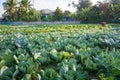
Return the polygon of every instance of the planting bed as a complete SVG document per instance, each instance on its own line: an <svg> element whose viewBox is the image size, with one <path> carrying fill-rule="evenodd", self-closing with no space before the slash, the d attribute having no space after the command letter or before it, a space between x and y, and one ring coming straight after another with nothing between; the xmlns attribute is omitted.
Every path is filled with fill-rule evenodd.
<svg viewBox="0 0 120 80"><path fill-rule="evenodd" d="M9 26L1 25L0 28L0 80L93 80L91 79L100 80L120 80L120 32L119 25L114 25L112 24L105 27L100 26L102 25L93 24L95 25L89 24L86 25L82 24L76 24L74 25L31 25L13 26Z"/></svg>

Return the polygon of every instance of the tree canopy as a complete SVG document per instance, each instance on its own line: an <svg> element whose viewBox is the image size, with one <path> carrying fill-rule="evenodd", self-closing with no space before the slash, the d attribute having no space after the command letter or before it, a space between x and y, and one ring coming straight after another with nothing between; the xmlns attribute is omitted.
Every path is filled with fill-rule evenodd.
<svg viewBox="0 0 120 80"><path fill-rule="evenodd" d="M40 15L39 11L35 10L37 9L32 8L32 7L29 0L19 0L19 2L16 0L7 0L7 1L3 3L3 5L5 12L3 16L4 16L5 20L10 21L29 21L40 20Z"/></svg>
<svg viewBox="0 0 120 80"><path fill-rule="evenodd" d="M3 6L5 11L4 16L5 16L7 20L11 20L11 21L15 20L14 15L15 15L17 2L16 0L7 0L7 1L3 3Z"/></svg>
<svg viewBox="0 0 120 80"><path fill-rule="evenodd" d="M76 4L72 3L75 8L77 8L76 17L74 17L78 20L81 20L81 22L86 23L98 23L103 21L110 22L110 23L114 21L118 21L118 18L120 18L120 0L113 0L105 1L107 0L101 1L99 1L94 5L93 6L90 0L79 0L78 3L79 4Z"/></svg>
<svg viewBox="0 0 120 80"><path fill-rule="evenodd" d="M72 2L73 6L76 8L77 8L78 11L80 11L84 8L87 8L92 6L92 2L89 0L79 0L77 4L74 3L76 2Z"/></svg>
<svg viewBox="0 0 120 80"><path fill-rule="evenodd" d="M92 0L78 0L78 2L77 3L73 2L72 4L77 10L76 12L72 14L68 11L63 12L59 7L57 7L53 14L53 15L48 16L46 21L61 21L65 18L63 17L70 17L74 20L78 20L84 23L98 23L104 21L109 22L109 23L118 21L119 18L120 20L120 0L110 0L98 1L94 6L91 1ZM32 6L29 0L5 0L7 1L3 3L3 5L5 12L3 15L4 19L8 21L36 21L41 20L41 18L40 11L38 11L34 8ZM69 5L70 7L70 4Z"/></svg>
<svg viewBox="0 0 120 80"><path fill-rule="evenodd" d="M57 7L54 13L54 20L57 21L61 21L63 18L63 11L58 7Z"/></svg>

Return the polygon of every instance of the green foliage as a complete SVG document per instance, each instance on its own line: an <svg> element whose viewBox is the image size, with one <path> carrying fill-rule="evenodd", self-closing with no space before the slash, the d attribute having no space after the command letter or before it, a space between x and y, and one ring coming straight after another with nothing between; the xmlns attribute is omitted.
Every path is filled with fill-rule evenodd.
<svg viewBox="0 0 120 80"><path fill-rule="evenodd" d="M73 3L74 7L78 8L77 9L76 15L73 17L77 19L77 20L81 20L82 23L99 23L104 21L106 22L113 23L111 22L118 23L120 22L119 17L120 19L120 4L119 6L120 1L118 0L113 0L105 1L101 2L103 1L98 1L95 5L91 5L91 2L88 0L79 0L78 3L78 4Z"/></svg>
<svg viewBox="0 0 120 80"><path fill-rule="evenodd" d="M15 21L16 16L15 18L16 13L15 15L16 11L17 0L7 0L7 1L3 3L3 6L5 11L4 16L6 19L6 20Z"/></svg>
<svg viewBox="0 0 120 80"><path fill-rule="evenodd" d="M4 18L8 21L39 21L40 19L40 15L39 11L35 10L37 9L32 8L29 0L20 0L20 2L16 1L18 0L7 0L7 1L3 3L3 6L5 10L6 10L4 14ZM18 4L19 3L19 6Z"/></svg>
<svg viewBox="0 0 120 80"><path fill-rule="evenodd" d="M92 2L89 0L78 0L78 4L75 4L73 1L72 5L77 8L78 11L82 11L82 9L91 7L92 6Z"/></svg>
<svg viewBox="0 0 120 80"><path fill-rule="evenodd" d="M54 14L54 20L57 21L61 21L63 18L63 14L62 10L58 7L57 7Z"/></svg>
<svg viewBox="0 0 120 80"><path fill-rule="evenodd" d="M118 25L111 24L115 27L109 27L110 25L107 26L103 28L102 26L98 25L89 24L87 25L82 24L80 25L74 24L76 25L43 25L11 26L0 26L0 76L0 80L53 80L87 80L91 79L112 80L119 80L120 78L120 64L119 66L120 60L120 29L116 26L120 26Z"/></svg>

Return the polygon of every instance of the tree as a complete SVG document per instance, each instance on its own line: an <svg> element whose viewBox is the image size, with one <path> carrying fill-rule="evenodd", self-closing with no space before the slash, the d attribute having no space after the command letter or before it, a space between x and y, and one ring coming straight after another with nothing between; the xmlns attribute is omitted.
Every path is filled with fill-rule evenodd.
<svg viewBox="0 0 120 80"><path fill-rule="evenodd" d="M35 9L36 8L31 8L29 12L29 21L40 21L41 20L40 16L40 12Z"/></svg>
<svg viewBox="0 0 120 80"><path fill-rule="evenodd" d="M57 21L61 21L63 18L63 11L58 7L57 7L54 13L54 20Z"/></svg>
<svg viewBox="0 0 120 80"><path fill-rule="evenodd" d="M70 17L71 13L71 12L67 10L65 11L64 12L64 17Z"/></svg>
<svg viewBox="0 0 120 80"><path fill-rule="evenodd" d="M17 1L15 0L7 0L7 1L3 3L4 11L5 9L4 17L11 21L15 21L15 15L16 11L17 7L16 9Z"/></svg>
<svg viewBox="0 0 120 80"><path fill-rule="evenodd" d="M77 20L80 20L85 23L87 22L88 23L98 23L102 21L111 22L113 18L113 17L115 14L114 15L115 11L115 8L114 10L115 6L114 8L111 3L109 2L111 1L102 1L104 2L98 1L97 4L92 6L89 1L89 0L84 1L86 0L79 0L79 4L78 2L79 5L77 5L77 9L78 9L76 13L78 14L76 16ZM90 5L86 5L86 8L85 5L83 7L83 3L84 4L88 4ZM118 8L117 10L119 10Z"/></svg>
<svg viewBox="0 0 120 80"><path fill-rule="evenodd" d="M22 0L20 5L22 6L20 7L24 7L25 10L28 11L31 9L31 5L29 0Z"/></svg>
<svg viewBox="0 0 120 80"><path fill-rule="evenodd" d="M112 14L114 18L120 17L120 0L111 0L111 2Z"/></svg>
<svg viewBox="0 0 120 80"><path fill-rule="evenodd" d="M78 4L73 3L75 2L72 3L74 7L78 8L77 9L77 11L81 11L83 8L87 8L92 6L92 2L89 0L79 0L78 3Z"/></svg>
<svg viewBox="0 0 120 80"><path fill-rule="evenodd" d="M110 2L102 2L98 1L97 4L98 10L99 8L100 13L99 13L101 17L101 21L104 21L111 22L111 17L112 17L111 13L112 11Z"/></svg>
<svg viewBox="0 0 120 80"><path fill-rule="evenodd" d="M90 10L92 6L92 2L89 0L79 0L78 3L79 4L74 4L76 3L72 2L72 5L77 8L77 11L75 16L76 20L82 20L83 22L87 22L88 17L89 15L88 16L89 10Z"/></svg>
<svg viewBox="0 0 120 80"><path fill-rule="evenodd" d="M82 10L77 12L77 20L79 20L83 22L84 23L88 23L88 18L90 17L89 14L91 8L89 8L85 7L87 8L82 8Z"/></svg>
<svg viewBox="0 0 120 80"><path fill-rule="evenodd" d="M113 4L120 4L120 0L111 0L109 1Z"/></svg>
<svg viewBox="0 0 120 80"><path fill-rule="evenodd" d="M92 6L88 13L89 13L88 16L89 14L88 18L88 22L91 23L97 23L101 22L101 14L100 16L101 12L102 11L100 11L98 6L97 5L93 5L95 6Z"/></svg>
<svg viewBox="0 0 120 80"><path fill-rule="evenodd" d="M28 21L29 19L29 12L31 8L32 8L29 0L21 0L19 4L20 4L20 6L18 10L18 18L19 20Z"/></svg>
<svg viewBox="0 0 120 80"><path fill-rule="evenodd" d="M64 12L64 16L63 20L66 21L70 21L72 19L71 16L72 15L70 11L69 10L65 10Z"/></svg>

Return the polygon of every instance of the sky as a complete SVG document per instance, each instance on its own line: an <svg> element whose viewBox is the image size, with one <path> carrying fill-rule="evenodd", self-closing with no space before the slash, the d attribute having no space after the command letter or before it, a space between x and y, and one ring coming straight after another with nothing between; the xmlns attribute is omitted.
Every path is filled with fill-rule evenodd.
<svg viewBox="0 0 120 80"><path fill-rule="evenodd" d="M75 12L77 10L71 6L69 7L68 8L68 4L73 2L73 1L77 2L79 0L34 0L34 8L38 9L36 10L46 9L55 10L57 6L61 8L63 11L68 10L72 12ZM2 3L6 1L7 0L0 0L0 18L4 12L4 10L2 4ZM98 1L104 1L102 0L91 0L93 3L94 4ZM31 3L33 3L33 0L31 0Z"/></svg>

